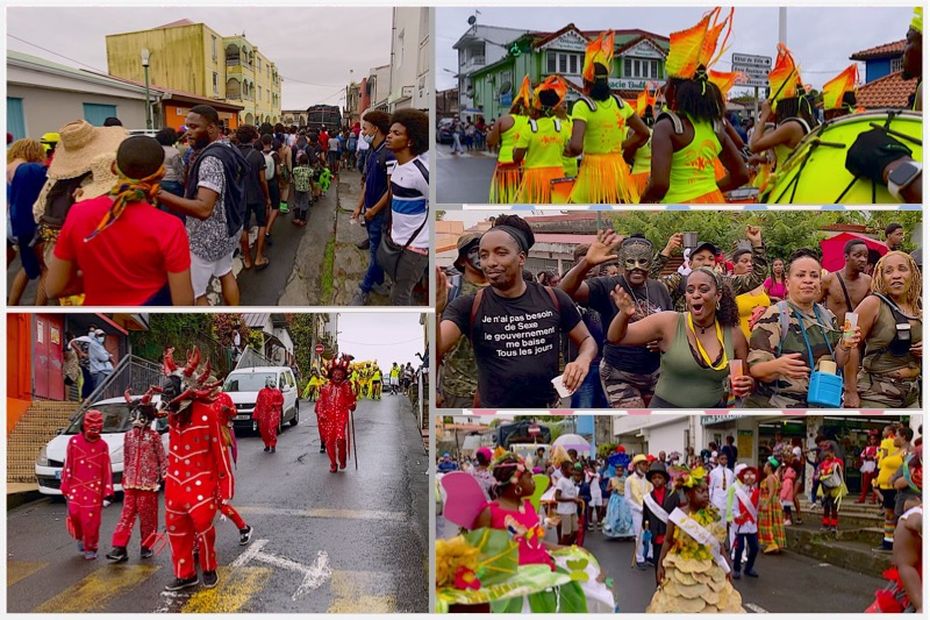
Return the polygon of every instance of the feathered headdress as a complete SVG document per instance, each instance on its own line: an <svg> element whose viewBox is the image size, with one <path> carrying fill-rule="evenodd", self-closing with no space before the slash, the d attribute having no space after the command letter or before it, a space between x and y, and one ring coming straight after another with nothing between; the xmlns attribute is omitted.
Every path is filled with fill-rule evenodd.
<svg viewBox="0 0 930 620"><path fill-rule="evenodd" d="M559 99L559 104L563 101L567 93L568 87L564 79L558 75L550 75L534 89L534 107L540 109L543 107L539 99L540 93L550 90L555 92Z"/></svg>
<svg viewBox="0 0 930 620"><path fill-rule="evenodd" d="M600 64L606 67L609 74L611 69L614 53L614 49L615 35L613 29L601 34L586 46L582 75L584 80L588 82L594 82L595 78L595 64Z"/></svg>
<svg viewBox="0 0 930 620"><path fill-rule="evenodd" d="M353 356L346 354L341 354L329 362L326 367L326 376L331 378L333 371L340 369L347 375L349 374L349 370L352 365Z"/></svg>
<svg viewBox="0 0 930 620"><path fill-rule="evenodd" d="M824 85L822 90L823 102L823 110L829 110L838 109L843 107L843 97L848 92L855 92L857 86L859 81L858 68L857 63L851 64L838 75L830 80Z"/></svg>
<svg viewBox="0 0 930 620"><path fill-rule="evenodd" d="M784 44L779 43L775 65L768 75L770 95L768 100L775 102L785 99L797 97L802 84L800 70L788 48Z"/></svg>
<svg viewBox="0 0 930 620"><path fill-rule="evenodd" d="M637 116L644 116L647 106L654 106L656 101L656 91L653 87L652 93L650 93L650 83L646 83L642 92L638 94L635 103L635 108Z"/></svg>
<svg viewBox="0 0 930 620"><path fill-rule="evenodd" d="M712 83L717 86L721 93L724 101L728 100L730 91L738 79L744 75L740 72L724 72L708 70L708 80Z"/></svg>
<svg viewBox="0 0 930 620"><path fill-rule="evenodd" d="M523 106L528 109L531 105L531 83L528 75L524 75L519 91L513 101L514 104L522 101Z"/></svg>
<svg viewBox="0 0 930 620"><path fill-rule="evenodd" d="M910 28L914 30L922 35L923 17L923 7L919 6L914 8L914 13L912 19L910 23Z"/></svg>
<svg viewBox="0 0 930 620"><path fill-rule="evenodd" d="M704 15L699 23L688 29L672 33L669 38L669 52L666 58L666 72L669 77L688 79L692 79L698 76L701 69L709 70L727 50L727 42L732 31L733 7L721 20L722 8L718 7ZM727 29L722 42L718 42L724 29Z"/></svg>

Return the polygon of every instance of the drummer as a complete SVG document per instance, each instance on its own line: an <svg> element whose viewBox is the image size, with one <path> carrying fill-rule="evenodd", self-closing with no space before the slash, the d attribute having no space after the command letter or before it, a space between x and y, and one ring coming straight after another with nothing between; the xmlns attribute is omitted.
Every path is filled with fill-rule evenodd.
<svg viewBox="0 0 930 620"><path fill-rule="evenodd" d="M791 153L808 133L818 124L814 116L814 109L809 97L804 93L799 70L789 50L780 43L774 69L769 74L769 86L772 96L762 104L758 121L754 126L749 145L751 153L761 153L770 149L774 151L776 160L775 171L781 169ZM776 129L765 134L765 124L771 121L775 121Z"/></svg>

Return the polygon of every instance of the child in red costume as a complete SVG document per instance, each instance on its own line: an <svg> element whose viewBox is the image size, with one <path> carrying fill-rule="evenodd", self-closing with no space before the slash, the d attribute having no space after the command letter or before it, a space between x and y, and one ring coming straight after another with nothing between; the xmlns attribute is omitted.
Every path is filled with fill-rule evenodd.
<svg viewBox="0 0 930 620"><path fill-rule="evenodd" d="M220 421L222 433L224 437L224 445L228 448L227 454L231 459L231 463L235 464L237 457L237 446L233 423L236 413L236 408L230 396L224 392L220 392L217 396L216 402L217 414ZM240 536L240 546L246 545L250 542L253 532L253 528L245 522L229 501L224 503L220 502L220 512L231 520L239 530Z"/></svg>
<svg viewBox="0 0 930 620"><path fill-rule="evenodd" d="M105 499L113 495L111 466L108 445L101 437L103 426L103 417L101 411L92 409L85 412L82 424L82 433L74 436L68 442L61 480L61 491L67 502L68 510L67 523L69 532L78 541L78 548L87 560L96 560L102 511Z"/></svg>
<svg viewBox="0 0 930 620"><path fill-rule="evenodd" d="M112 539L113 550L106 556L108 560L118 563L128 560L127 547L137 515L140 523L141 558L147 559L153 556L152 547L158 523L158 492L160 484L166 473L166 457L160 435L150 427L155 417L155 410L150 397L143 397L134 409L132 427L124 436L124 472L122 482L124 493L123 509ZM127 401L132 402L127 393Z"/></svg>
<svg viewBox="0 0 930 620"><path fill-rule="evenodd" d="M194 547L196 538L205 587L211 588L217 585L214 518L218 509L232 498L234 482L221 425L216 404L220 382L212 377L209 363L199 371L200 353L195 347L184 369L179 369L172 358L173 348L166 351L164 361L165 380L161 388L169 423L169 448L165 492L167 532L176 579L166 586L166 591L177 591L200 584L194 560Z"/></svg>
<svg viewBox="0 0 930 620"><path fill-rule="evenodd" d="M330 472L335 472L346 467L347 455L347 429L350 412L356 410L356 398L351 384L346 380L351 356L343 356L331 363L328 374L329 382L322 387L319 399L316 403L316 410L320 432L330 460Z"/></svg>
<svg viewBox="0 0 930 620"><path fill-rule="evenodd" d="M275 382L274 378L267 378L266 387L259 391L253 416L258 423L259 430L264 444L264 451L272 453L276 452L277 435L282 413L282 409L284 401L282 392L274 386Z"/></svg>

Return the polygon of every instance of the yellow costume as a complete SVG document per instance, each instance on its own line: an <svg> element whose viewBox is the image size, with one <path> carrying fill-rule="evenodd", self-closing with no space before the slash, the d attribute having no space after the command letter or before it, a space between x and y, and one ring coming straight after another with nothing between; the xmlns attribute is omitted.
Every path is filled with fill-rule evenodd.
<svg viewBox="0 0 930 620"><path fill-rule="evenodd" d="M764 291L762 293L754 295L750 292L744 293L735 297L739 314L740 329L744 334L748 342L751 330L749 322L753 312L758 307L767 307L771 305L771 301L769 297Z"/></svg>
<svg viewBox="0 0 930 620"><path fill-rule="evenodd" d="M500 143L497 164L490 184L489 203L496 204L509 204L514 202L521 181L522 169L520 165L513 163L513 149L523 133L527 129L529 117L523 114L511 113L514 123L510 128L500 133ZM514 100L514 104L521 103L524 109L530 109L530 82L528 76L524 76L519 93Z"/></svg>
<svg viewBox="0 0 930 620"><path fill-rule="evenodd" d="M571 136L569 126L560 119L548 115L529 121L527 130L521 133L520 137L514 148L524 150L526 154L523 167L523 177L517 195L517 202L527 204L545 204L552 203L551 186L553 181L564 176L562 157L565 147ZM538 110L543 108L538 95L545 91L554 91L560 101L552 108L559 106L567 91L567 84L558 76L549 76L535 91L534 105Z"/></svg>

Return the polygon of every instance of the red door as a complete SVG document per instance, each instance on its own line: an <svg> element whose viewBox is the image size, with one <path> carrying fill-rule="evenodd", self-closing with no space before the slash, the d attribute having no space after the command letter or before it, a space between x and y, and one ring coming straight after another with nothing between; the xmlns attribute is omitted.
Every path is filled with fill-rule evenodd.
<svg viewBox="0 0 930 620"><path fill-rule="evenodd" d="M34 345L33 349L34 395L39 398L54 400L64 400L64 380L62 372L63 364L63 322L62 317L54 315L34 315Z"/></svg>

